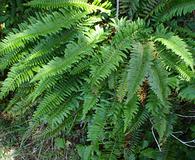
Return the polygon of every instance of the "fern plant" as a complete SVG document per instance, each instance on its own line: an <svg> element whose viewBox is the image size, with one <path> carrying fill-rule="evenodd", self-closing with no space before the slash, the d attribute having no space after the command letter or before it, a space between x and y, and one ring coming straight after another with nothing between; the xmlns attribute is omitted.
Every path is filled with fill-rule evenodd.
<svg viewBox="0 0 195 160"><path fill-rule="evenodd" d="M68 139L78 126L88 134L83 136L86 141L80 143L77 147L78 152L82 159L122 159L134 156L142 131L141 126L148 125L158 134L158 146L162 149L173 130L174 121L168 118L175 115L174 108L170 97L174 91L178 94L178 98L182 97L194 102L194 89L193 84L194 78L194 38L190 35L184 35L182 29L176 30L173 23L166 23L174 18L176 24L180 25L175 17L187 14L195 9L194 0L167 0L163 1L153 0L133 1L133 9L125 1L121 1L120 5L121 16L127 15L131 20L127 18L115 19L112 15L110 2L96 0L91 3L84 0L70 0L64 1L46 0L42 1L34 0L25 5L45 10L34 17L30 17L28 21L21 24L0 43L0 70L9 69L7 77L2 83L0 96L2 100L11 93L15 93L5 111L15 118L33 113L26 136L32 135L39 138L63 135ZM37 135L40 126L44 126L41 134Z"/></svg>

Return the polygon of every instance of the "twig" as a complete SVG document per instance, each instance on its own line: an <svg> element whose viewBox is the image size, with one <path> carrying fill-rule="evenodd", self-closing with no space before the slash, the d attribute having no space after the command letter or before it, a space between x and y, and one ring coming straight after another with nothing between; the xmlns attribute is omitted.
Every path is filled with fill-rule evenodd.
<svg viewBox="0 0 195 160"><path fill-rule="evenodd" d="M41 145L39 151L38 155L38 159L40 159L42 150L44 144L44 140L40 145Z"/></svg>
<svg viewBox="0 0 195 160"><path fill-rule="evenodd" d="M172 134L170 135L173 137L183 144L189 147L190 147L194 148L195 146L195 145L190 145L187 143L195 143L195 139L190 141L185 141L187 142L183 141L174 135Z"/></svg>
<svg viewBox="0 0 195 160"><path fill-rule="evenodd" d="M194 139L190 141L186 141L187 145L189 143L195 143L195 139Z"/></svg>
<svg viewBox="0 0 195 160"><path fill-rule="evenodd" d="M158 147L160 152L162 152L162 150L158 141L155 135L153 125L151 129L152 130L152 134L156 143Z"/></svg>
<svg viewBox="0 0 195 160"><path fill-rule="evenodd" d="M188 111L194 113L195 113L195 110L190 110L192 111Z"/></svg>
<svg viewBox="0 0 195 160"><path fill-rule="evenodd" d="M185 132L182 131L177 131L172 133L176 134L180 134L178 133L182 134Z"/></svg>
<svg viewBox="0 0 195 160"><path fill-rule="evenodd" d="M119 2L120 4L119 0L116 0L116 16L118 19L119 15Z"/></svg>
<svg viewBox="0 0 195 160"><path fill-rule="evenodd" d="M175 114L178 116L184 118L195 118L195 116L188 116L179 114Z"/></svg>

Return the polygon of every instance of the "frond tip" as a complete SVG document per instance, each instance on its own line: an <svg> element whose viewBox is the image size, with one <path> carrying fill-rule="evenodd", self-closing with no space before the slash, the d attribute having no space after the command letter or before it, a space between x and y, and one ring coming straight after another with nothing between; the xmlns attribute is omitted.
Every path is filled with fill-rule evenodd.
<svg viewBox="0 0 195 160"><path fill-rule="evenodd" d="M170 33L166 33L166 31L163 26L161 26L157 29L157 33L158 32L154 38L154 40L159 42L166 46L166 48L171 50L172 52L181 57L181 58L186 64L187 65L191 67L193 71L193 63L194 65L193 58L191 52L189 52L187 44L178 36L173 34L174 33L168 32Z"/></svg>

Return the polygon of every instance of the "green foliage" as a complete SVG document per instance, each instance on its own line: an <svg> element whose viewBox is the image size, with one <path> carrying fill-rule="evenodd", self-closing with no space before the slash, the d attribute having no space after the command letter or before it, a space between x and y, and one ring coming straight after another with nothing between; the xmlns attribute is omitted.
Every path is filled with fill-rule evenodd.
<svg viewBox="0 0 195 160"><path fill-rule="evenodd" d="M17 27L18 23L20 23L25 20L27 20L27 19L30 15L34 15L31 8L25 6L22 4L27 2L27 0L1 0L0 13L0 38L2 38L14 28L12 27Z"/></svg>
<svg viewBox="0 0 195 160"><path fill-rule="evenodd" d="M180 101L180 97L194 104L194 42L194 37L189 34L184 36L182 31L176 29L174 24L180 25L178 16L185 15L195 9L193 1L185 0L176 1L172 0L159 1L155 0L133 1L129 3L123 0L120 4L121 17L127 15L131 20L124 18L117 19L112 17L110 3L106 1L102 2L98 0L88 2L84 0L70 0L66 1L48 0L41 1L33 0L25 5L43 9L37 16L30 17L25 23L19 25L19 29L9 33L0 43L0 70L10 69L1 86L1 100L13 94L12 99L5 110L9 115L16 119L25 116L30 116L30 122L24 138L32 137L37 138L57 138L55 142L58 149L66 147L65 141L59 137L63 136L68 142L74 135L78 135L72 147L77 149L79 156L83 159L128 159L127 156L135 160L140 153L140 157L154 158L165 156L166 146L173 133L177 114L174 103ZM155 142L162 151L162 155L148 145L141 146L140 141L144 141L147 137L141 136L146 133L151 143ZM167 24L168 19L173 23Z"/></svg>
<svg viewBox="0 0 195 160"><path fill-rule="evenodd" d="M152 61L151 55L153 51L152 45L153 44L149 43L145 46L142 46L142 45L138 43L138 44L133 46L133 52L131 56L130 62L129 63L128 78L128 84L130 84L128 87L128 94L127 96L129 101L131 99L136 92L138 88L141 84L145 77L147 72L148 72L149 68L151 64L151 59Z"/></svg>
<svg viewBox="0 0 195 160"><path fill-rule="evenodd" d="M177 36L171 35L171 33L167 34L166 34L164 29L161 27L157 28L158 31L156 32L159 32L155 38L156 41L160 42L167 47L167 49L173 50L172 51L183 59L185 63L191 67L193 70L193 61L192 54L188 51L187 46L182 40L180 40L182 39ZM163 33L163 35L161 38L161 33Z"/></svg>
<svg viewBox="0 0 195 160"><path fill-rule="evenodd" d="M71 7L75 7L76 9L80 8L86 10L90 12L92 12L96 10L99 10L103 12L108 12L110 11L106 9L111 6L111 3L108 2L100 3L100 1L96 0L91 4L87 3L87 1L85 0L69 0L65 1L61 0L44 0L42 1L34 0L27 3L28 7L29 6L41 8L45 8L47 9L52 8L52 9L56 8Z"/></svg>

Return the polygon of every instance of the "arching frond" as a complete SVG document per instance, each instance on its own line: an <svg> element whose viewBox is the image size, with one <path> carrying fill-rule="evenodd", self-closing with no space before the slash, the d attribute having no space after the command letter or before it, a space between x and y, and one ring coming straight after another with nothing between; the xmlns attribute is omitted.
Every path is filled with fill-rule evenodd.
<svg viewBox="0 0 195 160"><path fill-rule="evenodd" d="M103 107L97 107L94 117L91 124L89 125L88 134L88 140L92 141L92 144L96 145L99 142L97 141L102 141L104 138L104 129L106 122L106 118L107 110L105 106L101 106Z"/></svg>
<svg viewBox="0 0 195 160"><path fill-rule="evenodd" d="M38 74L34 77L33 81L39 80L40 78L45 77L53 76L64 72L72 66L73 64L78 62L87 55L93 54L93 49L96 45L96 43L101 42L105 37L104 33L102 29L101 29L93 32L92 34L92 31L90 37L79 37L78 43L73 42L68 45L65 51L65 54L63 58L57 57L56 57L52 60L40 70Z"/></svg>
<svg viewBox="0 0 195 160"><path fill-rule="evenodd" d="M152 65L151 66L151 67L149 71L149 83L151 87L151 88L160 100L162 104L166 104L166 102L168 95L169 92L168 88L167 79L168 75L166 71L160 63L161 62L157 62Z"/></svg>
<svg viewBox="0 0 195 160"><path fill-rule="evenodd" d="M179 96L184 99L192 101L195 103L195 85L191 84L193 85L190 85L184 88L179 92Z"/></svg>
<svg viewBox="0 0 195 160"><path fill-rule="evenodd" d="M191 13L195 8L195 4L194 0L170 0L166 2L163 8L160 12L156 12L157 14L158 21L162 21L161 22L170 20L172 18L175 16L180 16L184 15L188 13Z"/></svg>
<svg viewBox="0 0 195 160"><path fill-rule="evenodd" d="M140 44L142 43L136 43L133 45L133 49L130 61L129 62L128 79L128 88L127 101L131 100L131 99L136 93L138 88L141 84L145 77L148 71L151 64L153 49L154 51L152 43L148 43L145 45Z"/></svg>
<svg viewBox="0 0 195 160"><path fill-rule="evenodd" d="M42 20L37 20L36 23L30 24L27 29L26 29L21 32L15 34L11 33L0 43L0 55L2 55L15 49L22 47L24 47L25 43L25 42L34 40L40 36L44 36L50 34L58 33L60 31L64 28L69 28L77 22L83 17L87 14L80 12L71 12L64 10L62 10L60 14L60 12L55 12L50 15L48 15L44 17L42 17Z"/></svg>
<svg viewBox="0 0 195 160"><path fill-rule="evenodd" d="M166 33L166 31L162 26L158 28L156 36L154 37L155 41L157 41L161 43L167 47L165 48L172 50L176 55L180 56L183 61L193 69L193 63L194 63L193 61L192 54L189 52L187 44L179 37L175 35L172 33Z"/></svg>
<svg viewBox="0 0 195 160"><path fill-rule="evenodd" d="M87 0L65 0L67 1L61 0L43 0L41 1L37 0L33 0L29 2L28 1L27 5L34 7L50 9L59 8L71 7L80 8L86 10L90 12L97 10L101 10L100 11L109 13L109 9L108 11L107 8L110 8L111 4L110 2L106 1L103 3L102 4L100 0L96 0L91 4L87 3Z"/></svg>
<svg viewBox="0 0 195 160"><path fill-rule="evenodd" d="M123 57L125 57L125 55L119 50L114 49L116 48L105 47L101 50L103 62L98 64L99 65L92 65L91 68L91 75L90 82L93 86L94 84L97 85L102 80L106 78L110 75L112 71L116 70L117 66L119 66L119 63L123 61Z"/></svg>
<svg viewBox="0 0 195 160"><path fill-rule="evenodd" d="M119 102L123 102L122 101L126 95L128 91L128 75L127 68L124 68L126 69L122 72L121 76L118 77L120 77L118 86L117 91L117 97L119 101Z"/></svg>
<svg viewBox="0 0 195 160"><path fill-rule="evenodd" d="M20 70L20 66L16 65L12 67L10 72L8 73L8 77L6 79L3 83L1 88L0 97L1 98L2 98L8 95L10 91L13 91L23 83L30 80L34 75L34 73L32 69L32 68L28 67L27 66L24 70L22 65L21 68L22 66L22 70Z"/></svg>
<svg viewBox="0 0 195 160"><path fill-rule="evenodd" d="M138 105L137 98L135 95L128 103L124 108L124 131L125 133L127 129L131 124L132 126L132 121L136 114L139 110Z"/></svg>
<svg viewBox="0 0 195 160"><path fill-rule="evenodd" d="M96 106L97 100L98 100L98 96L93 94L90 92L87 93L83 96L85 97L83 107L83 113L82 111L83 114L82 119L85 119L86 115L88 112L89 111Z"/></svg>
<svg viewBox="0 0 195 160"><path fill-rule="evenodd" d="M72 92L76 92L78 89L78 85L79 85L77 81L71 82L70 80L68 81L63 81L57 84L56 85L53 91L52 90L46 94L44 98L37 108L37 109L34 114L33 119L33 121L37 122L37 120L41 119L41 118L44 114L46 115L51 111L53 107L58 106L63 102L64 102L66 98L70 96Z"/></svg>

